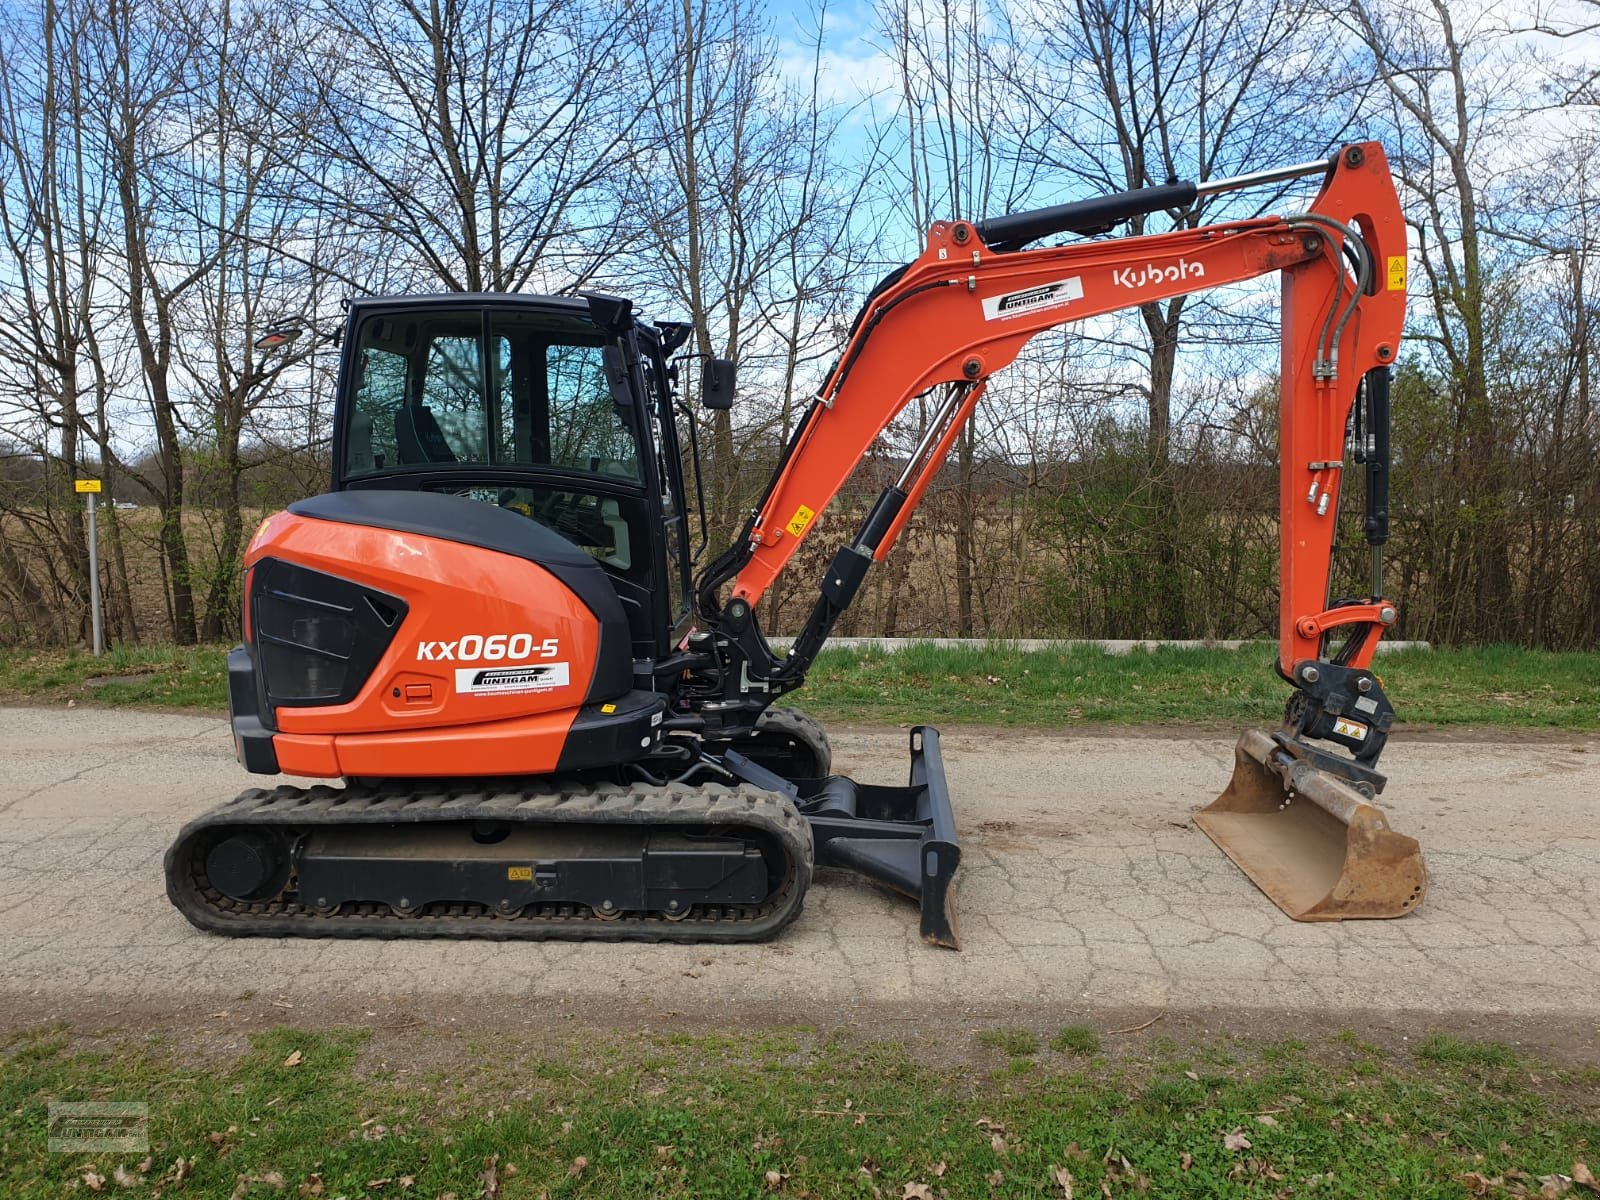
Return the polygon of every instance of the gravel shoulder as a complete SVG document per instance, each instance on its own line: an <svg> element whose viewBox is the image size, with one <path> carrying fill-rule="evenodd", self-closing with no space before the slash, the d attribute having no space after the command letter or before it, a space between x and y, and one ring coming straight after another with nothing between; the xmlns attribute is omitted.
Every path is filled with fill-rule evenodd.
<svg viewBox="0 0 1600 1200"><path fill-rule="evenodd" d="M966 853L957 892L965 949L955 954L923 946L908 903L840 873L821 873L798 923L775 943L728 948L213 938L191 928L166 902L161 855L182 823L252 782L231 760L226 722L216 718L125 711L0 708L0 1027L63 1018L210 1020L213 1012L359 1020L455 1021L492 1028L551 1021L851 1024L914 1036L926 1021L1058 1025L1081 1019L1111 1031L1165 1013L1162 1023L1221 1021L1279 1027L1310 1019L1341 1027L1451 1025L1510 1041L1519 1035L1570 1047L1600 1045L1600 835L1592 820L1600 783L1600 744L1583 735L1498 742L1397 736L1385 760L1393 778L1384 799L1396 827L1422 841L1433 881L1425 908L1405 920L1297 926L1265 900L1188 819L1225 784L1232 766L1231 735L1216 732L947 730L943 746ZM904 731L834 727L837 768L869 781L900 782L907 762Z"/></svg>

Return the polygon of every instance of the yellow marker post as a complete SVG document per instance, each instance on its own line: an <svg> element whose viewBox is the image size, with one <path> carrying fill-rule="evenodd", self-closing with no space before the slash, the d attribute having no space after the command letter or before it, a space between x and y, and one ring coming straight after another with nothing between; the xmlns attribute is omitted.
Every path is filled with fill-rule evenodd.
<svg viewBox="0 0 1600 1200"><path fill-rule="evenodd" d="M99 583L97 543L97 498L102 490L102 481L98 479L82 478L74 480L75 493L87 495L88 548L93 646L93 654L98 657L104 653L103 627Z"/></svg>

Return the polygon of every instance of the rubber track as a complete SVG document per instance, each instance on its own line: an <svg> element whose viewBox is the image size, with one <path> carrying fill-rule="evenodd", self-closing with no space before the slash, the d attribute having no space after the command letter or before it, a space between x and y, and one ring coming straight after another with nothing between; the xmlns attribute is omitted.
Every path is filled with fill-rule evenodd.
<svg viewBox="0 0 1600 1200"><path fill-rule="evenodd" d="M252 789L186 824L165 856L168 897L197 928L226 935L397 938L420 937L731 943L770 939L799 915L814 865L810 828L784 796L750 787L562 783L559 779L521 788L485 790L480 782L426 780L341 789L332 787ZM289 829L482 820L514 824L650 825L755 829L769 834L784 851L789 866L782 884L760 906L695 905L683 919L631 913L603 920L582 904L531 904L517 914L501 915L482 905L451 902L402 915L383 903L347 903L330 913L292 901L239 902L219 894L205 875L206 832L226 827L266 825Z"/></svg>

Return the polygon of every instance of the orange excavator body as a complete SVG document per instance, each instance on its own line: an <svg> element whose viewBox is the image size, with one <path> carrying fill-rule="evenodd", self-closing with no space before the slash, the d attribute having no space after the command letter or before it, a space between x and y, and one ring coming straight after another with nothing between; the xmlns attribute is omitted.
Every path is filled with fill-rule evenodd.
<svg viewBox="0 0 1600 1200"><path fill-rule="evenodd" d="M908 785L876 788L831 774L826 735L777 699L794 690L872 565L890 551L991 379L1042 331L1191 292L1282 274L1279 670L1293 689L1281 730L1241 738L1233 783L1196 821L1291 917L1309 920L1401 915L1419 904L1427 883L1416 842L1395 835L1373 803L1393 711L1369 663L1397 612L1381 593L1381 547L1387 537L1388 389L1405 310L1406 230L1382 148L1367 142L1315 163L1200 185L1176 184L991 220L936 223L920 256L875 289L755 510L731 547L693 575L685 463L698 452L676 432L678 359L690 327L643 322L617 297L445 296L359 299L349 307L339 387L332 489L264 522L247 552L246 642L229 659L235 751L250 771L345 779L345 789L253 791L190 824L168 855L169 896L196 925L226 933L746 940L771 936L797 916L813 864L853 869L918 901L928 941L956 945L952 882L961 856L935 730L915 728ZM871 446L915 398L932 395L933 416L901 473L829 565L812 612L787 656L766 643L755 609ZM1324 181L1308 212L1028 250L1038 238L1100 232L1131 215L1185 206L1198 195L1315 174ZM1370 594L1333 602L1329 580L1349 441L1367 477L1365 534L1374 551ZM732 364L711 362L701 391L726 406Z"/></svg>

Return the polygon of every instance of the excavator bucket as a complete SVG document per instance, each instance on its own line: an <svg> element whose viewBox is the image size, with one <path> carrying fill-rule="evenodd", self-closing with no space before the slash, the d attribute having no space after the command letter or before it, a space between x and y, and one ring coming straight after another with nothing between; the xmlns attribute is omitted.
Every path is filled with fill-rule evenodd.
<svg viewBox="0 0 1600 1200"><path fill-rule="evenodd" d="M1296 921L1330 921L1357 918L1392 918L1406 915L1421 904L1429 884L1418 841L1391 830L1387 815L1352 785L1314 763L1292 739L1249 730L1238 740L1233 778L1218 799L1195 815L1195 822L1274 903Z"/></svg>

